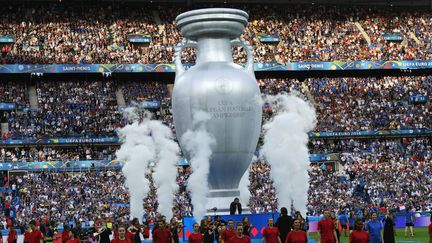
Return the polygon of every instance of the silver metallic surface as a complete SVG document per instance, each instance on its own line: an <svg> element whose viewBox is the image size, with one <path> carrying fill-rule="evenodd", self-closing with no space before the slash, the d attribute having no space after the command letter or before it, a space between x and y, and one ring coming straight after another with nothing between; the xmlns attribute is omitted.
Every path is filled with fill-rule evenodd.
<svg viewBox="0 0 432 243"><path fill-rule="evenodd" d="M246 25L248 16L246 12L234 9L205 9L190 11L179 15L176 20L177 24L185 38L176 48L175 62L176 66L176 75L172 101L174 121L179 140L188 129L192 129L193 111L202 110L208 112L212 118L207 124L207 131L215 137L216 143L210 163L209 186L219 197L225 191L232 193L232 189L237 190L240 180L250 163L256 148L260 132L262 113L262 109L259 100L261 95L253 71L253 56L252 47L238 38ZM197 58L196 65L185 71L181 63L181 50L186 47L192 47L197 48ZM245 68L233 62L231 49L235 45L242 45L248 54L248 59ZM180 142L180 147L184 147Z"/></svg>

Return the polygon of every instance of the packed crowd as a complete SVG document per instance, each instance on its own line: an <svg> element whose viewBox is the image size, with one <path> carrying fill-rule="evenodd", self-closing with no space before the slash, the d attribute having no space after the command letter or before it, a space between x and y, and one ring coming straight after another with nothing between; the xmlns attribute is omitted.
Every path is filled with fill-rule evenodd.
<svg viewBox="0 0 432 243"><path fill-rule="evenodd" d="M430 138L405 139L383 140L339 140L334 147L334 152L340 152L341 167L336 170L329 170L327 166L320 164L313 165L310 171L310 178L309 205L311 211L320 212L327 208L352 207L360 202L361 206L374 205L384 205L391 207L400 204L407 204L412 205L418 210L428 210L432 203L430 199L432 195L430 184L432 173L431 163L432 159L432 144ZM332 142L319 141L318 151L323 151L319 148Z"/></svg>
<svg viewBox="0 0 432 243"><path fill-rule="evenodd" d="M120 3L98 5L86 4L86 6L61 3L53 3L45 5L30 5L14 4L1 6L4 13L0 26L4 35L13 36L15 43L2 47L2 62L19 64L28 63L105 63L110 64L139 63L172 63L175 44L181 41L182 37L174 22L176 16L188 9L181 6L170 7L153 5L148 6ZM432 55L430 48L430 27L431 17L430 13L411 9L319 6L241 5L233 5L232 7L244 9L250 16L249 23L242 36L254 46L256 62L380 60L395 59L430 59ZM128 37L134 33L151 37L151 42L143 44L130 43ZM247 60L241 47L234 47L233 52L234 60L239 63ZM195 50L186 49L182 55L185 62L195 62ZM384 34L395 33L403 37L401 41L384 40ZM262 36L275 36L280 39L276 42L260 42Z"/></svg>
<svg viewBox="0 0 432 243"><path fill-rule="evenodd" d="M399 139L369 140L313 140L309 146L311 152L322 153L338 153L340 164L331 161L312 163L309 171L310 179L309 199L308 210L311 215L319 215L326 209L342 209L352 210L359 207L365 208L376 207L396 208L400 205L411 205L417 210L426 212L432 204L432 192L429 184L432 179L432 142L430 138L401 138ZM15 196L20 196L20 205L17 211L17 218L25 221L34 216L51 218L62 221L86 221L90 217L103 214L105 218L120 218L128 216L128 210L122 205L128 203L128 196L122 173L118 171L101 171L97 172L57 173L32 173L10 176L7 180L7 187L13 189L10 196L3 197L2 208L6 210L6 201L11 202ZM270 176L271 168L266 161L256 161L249 167L249 190L251 194L249 201L243 203L249 207L252 213L263 213L276 211L278 207L276 192ZM175 215L187 216L191 215L192 207L187 186L189 176L192 172L190 167L179 165L177 180L180 189L176 192L173 211ZM36 148L28 150L24 149L15 153L32 154L49 157L51 152L78 154L89 156L96 154L113 157L114 147L99 149L86 147L75 150L46 148L37 152ZM153 170L149 168L146 175L150 182L150 191L143 203L147 216L155 218L157 209L157 196L152 174ZM11 154L7 149L1 154Z"/></svg>
<svg viewBox="0 0 432 243"><path fill-rule="evenodd" d="M394 12L392 8L382 9L359 9L364 13L360 13L361 16L368 16L360 19L360 25L364 28L366 33L370 38L371 44L369 49L371 58L375 60L406 60L421 59L423 60L431 58L431 53L425 50L430 48L430 35L429 31L431 18L429 13L423 12ZM385 36L392 36L400 36L400 40L386 40Z"/></svg>
<svg viewBox="0 0 432 243"><path fill-rule="evenodd" d="M9 131L11 137L50 137L73 136L113 136L116 128L120 126L122 117L117 104L114 83L107 81L96 81L88 83L85 81L65 81L59 82L48 81L44 82L38 82L36 87L38 108L25 111L12 111L9 115Z"/></svg>
<svg viewBox="0 0 432 243"><path fill-rule="evenodd" d="M22 109L27 108L29 103L28 96L28 91L26 83L21 81L7 81L3 80L5 81L1 81L0 88L0 94L2 94L0 97L0 103L15 103L17 107L17 109Z"/></svg>
<svg viewBox="0 0 432 243"><path fill-rule="evenodd" d="M118 128L124 126L125 122L123 118L117 95L116 94L118 90L123 91L123 97L125 104L129 105L147 100L156 101L161 101L167 110L166 101L168 98L168 90L166 84L155 82L147 82L131 81L118 84L112 81L93 81L86 83L88 81L63 81L59 82L51 81L41 81L36 84L37 107L29 109L18 109L5 113L9 124L9 131L3 133L1 138L22 138L61 137L94 137L115 136ZM19 82L16 86L12 81L0 84L1 88L7 90L15 90L22 86ZM29 94L29 89L22 88L22 96L27 102L22 102L21 106L30 107L28 100ZM160 111L154 113L158 114L157 118L160 119ZM19 98L5 100L11 102Z"/></svg>
<svg viewBox="0 0 432 243"><path fill-rule="evenodd" d="M419 96L430 97L432 88L432 77L428 76L422 77L407 77L362 78L311 78L303 81L287 79L266 79L258 81L263 94L276 94L280 92L288 92L294 89L300 91L312 102L316 109L317 113L318 124L315 131L344 131L394 129L418 129L431 127L432 122L430 113L432 109L431 104L423 103L415 103L410 101L410 97Z"/></svg>
<svg viewBox="0 0 432 243"><path fill-rule="evenodd" d="M86 222L104 219L122 219L128 222L129 216L129 211L127 206L129 202L129 198L126 187L124 185L124 177L120 171L99 171L95 172L63 173L30 173L22 175L13 175L9 178L10 188L13 188L13 192L2 200L2 207L3 211L10 210L17 205L15 221L19 222L28 222L33 218L46 218L58 222ZM189 196L185 187L187 179L190 173L189 168L178 167L178 180L179 190L176 194L173 211L175 215L190 215L191 207ZM156 190L152 176L153 171L150 169L145 173L150 182L150 191L143 201L144 208L147 216L154 219L157 215L157 205ZM20 197L19 204L10 206L14 197Z"/></svg>
<svg viewBox="0 0 432 243"><path fill-rule="evenodd" d="M368 130L405 129L417 129L428 128L432 126L431 113L432 110L431 103L416 103L410 101L410 97L421 96L430 97L432 89L432 77L428 76L420 77L413 77L407 76L405 77L361 78L310 78L303 81L288 79L268 79L258 80L262 93L267 94L276 94L280 92L288 92L292 90L298 90L304 94L312 103L316 108L318 124L315 131L345 131ZM271 115L271 110L266 111Z"/></svg>
<svg viewBox="0 0 432 243"><path fill-rule="evenodd" d="M129 34L159 35L158 29L151 16L151 11L144 7L109 5L90 6L92 4L70 6L63 4L42 4L33 6L11 5L2 7L5 14L2 18L2 24L3 34L13 35L15 42L3 56L6 63L138 63L145 61L146 53L132 47L127 40ZM157 59L148 57L146 61Z"/></svg>
<svg viewBox="0 0 432 243"><path fill-rule="evenodd" d="M260 213L273 212L277 210L278 206L275 188L273 186L271 176L270 178L271 169L270 165L264 161L258 161L250 165L249 172L249 190L251 194L250 199L248 205L252 213Z"/></svg>
<svg viewBox="0 0 432 243"><path fill-rule="evenodd" d="M308 208L311 215L319 215L325 210L330 208L335 210L343 208L352 209L359 207L383 207L396 208L400 205L411 205L418 210L428 210L432 205L430 199L432 195L430 184L432 177L432 142L430 138L396 139L374 140L367 139L361 140L352 139L346 140L312 140L309 145L310 153L337 153L340 158L340 166L337 166L335 161L323 162L316 162L312 164L309 173L310 177L309 202ZM250 173L250 187L251 197L249 203L252 212L259 213L270 212L277 208L277 200L270 176L271 167L266 161L251 164Z"/></svg>
<svg viewBox="0 0 432 243"><path fill-rule="evenodd" d="M123 90L124 95L126 103L129 104L136 102L152 100L157 101L161 101L168 97L168 89L166 83L158 82L151 82L147 83L139 82L134 82L130 81L124 83Z"/></svg>
<svg viewBox="0 0 432 243"><path fill-rule="evenodd" d="M292 79L259 79L258 83L263 94L273 95L282 92L299 91L316 107L318 122L315 131L338 131L423 129L432 127L432 104L428 101L432 94L432 76L407 76L399 77L388 76L379 78L309 78L304 80ZM143 82L135 81L124 82L102 81L39 81L37 87L38 109L27 109L8 112L9 133L3 134L3 138L79 136L94 136L98 137L109 136L115 136L117 129L125 124L121 113L117 91L122 90L125 104L139 103L146 100L159 101L162 109L157 109L157 119L163 120L166 124L173 128L173 123L170 108L171 104L167 85L161 82ZM17 90L22 90L16 98L2 98L8 101L21 100L26 102L19 103L21 107L29 107L27 91L24 84L15 84L7 82L0 84L1 88L10 92ZM270 118L273 111L264 108L265 115ZM423 102L415 101L419 97L426 98Z"/></svg>
<svg viewBox="0 0 432 243"><path fill-rule="evenodd" d="M417 77L387 77L380 79L358 79L354 78L342 79L326 79L314 80L309 87L318 105L316 106L319 123L316 130L332 130L336 131L380 129L420 129L430 127L432 123L431 116L431 104L410 102L410 98L418 95L429 97L431 94L432 81L431 77L415 78Z"/></svg>

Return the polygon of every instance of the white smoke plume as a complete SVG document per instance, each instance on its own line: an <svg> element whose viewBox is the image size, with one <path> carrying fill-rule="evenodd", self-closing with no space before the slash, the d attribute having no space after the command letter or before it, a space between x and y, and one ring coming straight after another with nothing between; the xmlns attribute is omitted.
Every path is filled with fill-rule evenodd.
<svg viewBox="0 0 432 243"><path fill-rule="evenodd" d="M193 208L193 213L195 221L198 222L204 217L206 211L207 197L209 190L208 181L208 177L210 165L210 160L212 153L212 148L216 143L215 139L206 131L206 122L210 119L210 115L202 111L194 112L193 130L188 130L181 138L186 150L190 156L190 164L192 169L192 173L188 180L187 188L191 193L191 197Z"/></svg>
<svg viewBox="0 0 432 243"><path fill-rule="evenodd" d="M144 112L141 120L136 107L129 107L124 110L123 115L131 123L122 128L117 131L122 142L120 149L116 153L117 159L126 161L122 169L126 180L126 185L129 191L131 217L137 217L141 222L143 214L143 199L148 194L150 183L144 175L151 162L156 162L156 171L154 175L155 182L158 188L157 190L160 212L168 217L172 217L172 210L174 194L177 188L176 179L178 154L179 150L178 146L173 140L171 130L159 121L151 119L150 113Z"/></svg>
<svg viewBox="0 0 432 243"><path fill-rule="evenodd" d="M129 122L138 122L139 120L139 116L137 107L133 106L129 107L128 107L123 110L123 117Z"/></svg>
<svg viewBox="0 0 432 243"><path fill-rule="evenodd" d="M161 121L149 121L149 126L152 132L153 139L157 150L157 160L158 162L153 176L157 189L157 196L159 204L158 211L169 219L173 217L172 211L175 192L177 191L178 185L176 181L177 173L177 167L176 165L179 160L179 156L180 150L178 144L173 139L172 130L160 122Z"/></svg>
<svg viewBox="0 0 432 243"><path fill-rule="evenodd" d="M307 196L309 185L309 177L308 173L309 165L309 155L307 146L308 140L307 132L311 131L316 126L316 116L314 108L296 94L280 94L275 96L270 96L265 98L272 108L276 115L268 122L264 126L264 144L262 147L262 154L272 167L271 174L276 191L280 208L285 206L289 210L292 201L295 209L306 215Z"/></svg>
<svg viewBox="0 0 432 243"><path fill-rule="evenodd" d="M130 207L131 217L137 217L141 222L143 213L143 199L149 191L149 187L150 183L146 177L145 179L145 172L147 169L150 162L154 160L155 154L154 142L151 136L150 130L146 124L140 123L136 120L120 129L118 133L122 144L120 148L116 153L117 160L123 160L126 162L122 169L126 179L125 183L129 191L130 199ZM133 116L133 109L129 109L124 113L127 118L137 119L138 118Z"/></svg>

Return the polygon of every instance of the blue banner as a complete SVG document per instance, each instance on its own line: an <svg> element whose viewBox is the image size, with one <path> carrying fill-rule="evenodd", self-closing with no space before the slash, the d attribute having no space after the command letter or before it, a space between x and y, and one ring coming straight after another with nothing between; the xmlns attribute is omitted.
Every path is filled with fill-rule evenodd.
<svg viewBox="0 0 432 243"><path fill-rule="evenodd" d="M138 34L129 34L127 37L128 41L131 43L150 43L152 39L152 37L148 35Z"/></svg>
<svg viewBox="0 0 432 243"><path fill-rule="evenodd" d="M15 39L13 35L1 35L0 38L0 43L3 44L8 44L15 43Z"/></svg>
<svg viewBox="0 0 432 243"><path fill-rule="evenodd" d="M88 161L60 161L38 162L8 162L0 163L0 171L22 170L31 171L69 171L92 170L117 169L121 169L123 165L123 161L113 160L90 160Z"/></svg>
<svg viewBox="0 0 432 243"><path fill-rule="evenodd" d="M15 144L70 144L93 143L119 143L120 139L117 137L88 138L83 138L77 137L75 138L43 138L9 139L0 140L0 144L8 144L12 145ZM335 132L309 132L309 138L332 137L344 137L367 136L375 136L398 135L427 135L432 134L432 129L412 129L408 130L389 130L367 131L357 131Z"/></svg>
<svg viewBox="0 0 432 243"><path fill-rule="evenodd" d="M384 40L389 41L402 41L404 38L401 33L395 32L391 33L382 33L382 35L384 39Z"/></svg>
<svg viewBox="0 0 432 243"><path fill-rule="evenodd" d="M0 162L0 171L17 170L42 171L71 171L92 169L96 170L111 169L121 169L124 163L123 161L117 160L81 160L79 161L71 160L69 161L52 161L30 162ZM176 166L188 166L189 164L185 158L180 158ZM0 192L2 192L1 189L0 187Z"/></svg>
<svg viewBox="0 0 432 243"><path fill-rule="evenodd" d="M181 158L178 163L177 165L182 166L188 166L189 164L188 160L185 158Z"/></svg>
<svg viewBox="0 0 432 243"><path fill-rule="evenodd" d="M261 239L262 237L262 233L263 229L267 226L267 223L269 218L273 218L275 216L272 214L247 214L249 215L221 215L222 220L226 222L230 219L234 220L234 225L239 222L242 222L242 219L246 216L249 218L249 221L253 226L250 232L250 235L252 239ZM184 236L183 240L187 240L189 235L193 232L193 223L196 221L191 217L183 217L183 222L184 230L183 228Z"/></svg>
<svg viewBox="0 0 432 243"><path fill-rule="evenodd" d="M328 62L295 62L282 64L276 63L255 63L255 71L319 71L352 70L386 70L409 69L427 69L432 68L432 60L423 61L419 60L408 60L406 61L356 61L344 62L340 61Z"/></svg>
<svg viewBox="0 0 432 243"><path fill-rule="evenodd" d="M409 130L389 130L367 131L358 131L336 132L310 132L309 135L310 138L325 137L345 137L366 136L388 135L415 135L432 134L432 129L411 129Z"/></svg>
<svg viewBox="0 0 432 243"><path fill-rule="evenodd" d="M415 103L422 104L427 102L428 101L428 97L426 96L419 95L415 96L410 96L409 99L410 102Z"/></svg>
<svg viewBox="0 0 432 243"><path fill-rule="evenodd" d="M143 101L139 103L139 107L145 109L155 109L160 108L160 106L161 102L156 100L146 100L148 101Z"/></svg>
<svg viewBox="0 0 432 243"><path fill-rule="evenodd" d="M11 110L15 110L16 108L16 104L14 103L0 103L0 110L7 111Z"/></svg>
<svg viewBox="0 0 432 243"><path fill-rule="evenodd" d="M340 61L328 62L302 62L280 63L255 63L254 68L256 72L265 71L323 71L346 70L373 70L424 69L428 69L432 68L432 60L407 60L403 61L356 61L344 62ZM168 72L175 72L175 64L63 64L41 65L37 64L31 65L15 64L0 65L0 74L11 73L40 73L44 74L55 73L133 73ZM185 69L191 68L192 64L184 64Z"/></svg>
<svg viewBox="0 0 432 243"><path fill-rule="evenodd" d="M259 37L259 41L262 43L276 43L280 42L280 40L279 36L275 35L264 35Z"/></svg>
<svg viewBox="0 0 432 243"><path fill-rule="evenodd" d="M87 143L117 143L120 141L118 137L93 138L81 138L77 137L79 138L41 138L37 139L37 138L15 139L10 139L0 140L0 144L66 144Z"/></svg>
<svg viewBox="0 0 432 243"><path fill-rule="evenodd" d="M113 204L112 202L111 207L129 207L129 204L114 203Z"/></svg>
<svg viewBox="0 0 432 243"><path fill-rule="evenodd" d="M24 51L38 51L40 50L40 46L36 45L38 46L33 46L23 45L22 48Z"/></svg>
<svg viewBox="0 0 432 243"><path fill-rule="evenodd" d="M334 161L339 160L339 156L340 157L338 153L329 153L327 154L310 154L309 156L310 162L330 161Z"/></svg>

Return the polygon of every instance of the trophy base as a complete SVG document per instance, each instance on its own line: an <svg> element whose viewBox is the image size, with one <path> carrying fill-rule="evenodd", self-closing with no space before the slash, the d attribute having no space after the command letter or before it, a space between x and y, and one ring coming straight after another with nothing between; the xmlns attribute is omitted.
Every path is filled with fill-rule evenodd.
<svg viewBox="0 0 432 243"><path fill-rule="evenodd" d="M235 197L239 197L240 195L240 191L237 189L219 189L217 190L210 190L208 196L208 198L226 197L232 197L232 199L233 201Z"/></svg>
<svg viewBox="0 0 432 243"><path fill-rule="evenodd" d="M230 204L234 201L234 198L240 198L240 191L237 189L234 189L230 190L210 190L207 200L207 204L206 207L207 211L207 215L229 215ZM250 214L249 209L246 202L241 202L243 206L243 214Z"/></svg>

